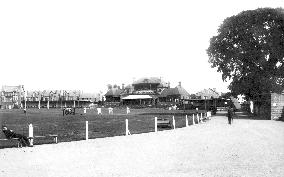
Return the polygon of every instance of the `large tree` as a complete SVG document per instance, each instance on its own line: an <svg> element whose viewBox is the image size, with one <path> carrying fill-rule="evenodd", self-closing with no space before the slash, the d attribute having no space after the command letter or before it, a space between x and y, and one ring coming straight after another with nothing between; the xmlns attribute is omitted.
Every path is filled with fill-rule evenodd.
<svg viewBox="0 0 284 177"><path fill-rule="evenodd" d="M218 34L210 39L210 45L207 51L212 68L217 68L217 71L222 73L222 79L231 81L229 88L233 95L244 94L247 98L257 100L261 99L261 95L273 92L281 93L284 89L284 10L281 8L258 8L260 9L244 11L237 15L226 18L218 29Z"/></svg>

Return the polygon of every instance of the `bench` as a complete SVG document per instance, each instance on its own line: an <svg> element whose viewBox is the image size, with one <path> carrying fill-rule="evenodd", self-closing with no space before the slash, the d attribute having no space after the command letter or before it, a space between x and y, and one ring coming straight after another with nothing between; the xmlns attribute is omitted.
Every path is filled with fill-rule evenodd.
<svg viewBox="0 0 284 177"><path fill-rule="evenodd" d="M19 140L19 138L12 138L10 139L0 139L0 141L4 141L13 140L17 140L17 145L18 149L20 147L22 147L22 145Z"/></svg>
<svg viewBox="0 0 284 177"><path fill-rule="evenodd" d="M172 127L170 120L166 118L158 118L157 121L157 127L163 128L166 127Z"/></svg>
<svg viewBox="0 0 284 177"><path fill-rule="evenodd" d="M212 115L211 112L212 111L208 111L206 114L206 119L210 120Z"/></svg>
<svg viewBox="0 0 284 177"><path fill-rule="evenodd" d="M206 120L206 118L202 117L203 118L199 117L199 123L204 123Z"/></svg>
<svg viewBox="0 0 284 177"><path fill-rule="evenodd" d="M39 138L44 138L49 137L53 138L54 143L56 143L57 145L58 141L58 135L54 134L48 134L45 136L38 135L33 137L28 137L28 138L31 142L32 139Z"/></svg>
<svg viewBox="0 0 284 177"><path fill-rule="evenodd" d="M51 137L52 137L54 142L57 144L58 142L58 135L53 134L49 134L46 136Z"/></svg>
<svg viewBox="0 0 284 177"><path fill-rule="evenodd" d="M199 122L199 123L203 123L208 119L209 121L209 119L206 114L207 113L201 113L200 116L198 114Z"/></svg>
<svg viewBox="0 0 284 177"><path fill-rule="evenodd" d="M202 114L202 118L200 114L199 118L199 122L202 123L208 120L211 120L211 115L212 117L211 112L207 112L205 113L200 113Z"/></svg>

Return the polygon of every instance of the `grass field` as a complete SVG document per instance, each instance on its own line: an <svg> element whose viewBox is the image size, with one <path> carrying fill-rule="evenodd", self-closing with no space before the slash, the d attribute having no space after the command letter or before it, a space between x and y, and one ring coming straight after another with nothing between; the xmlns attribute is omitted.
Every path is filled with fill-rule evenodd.
<svg viewBox="0 0 284 177"><path fill-rule="evenodd" d="M113 111L114 115L109 115L107 108L102 108L102 115L97 115L96 109L88 109L86 114L83 113L83 109L76 109L76 114L72 115L62 116L62 109L28 109L26 114L24 114L23 110L18 109L6 110L0 110L0 125L6 124L8 128L13 130L17 133L20 133L28 136L28 124L32 123L34 128L34 136L44 136L48 134L57 134L59 142L77 141L85 139L85 121L89 121L89 139L117 136L125 135L125 119L128 119L130 132L133 134L152 132L155 130L154 123L154 118L158 117L170 118L175 117L176 124L176 128L185 127L185 115L188 115L189 125L192 125L192 115L196 110L169 110L153 108L137 109L131 109L131 114L126 114L126 109L115 108ZM43 138L35 138L34 143L35 145L52 143L52 138L45 137ZM12 141L0 141L0 148L15 147L16 143ZM4 134L1 131L0 139L5 138ZM169 130L167 129L159 129L159 131L164 130ZM198 111L203 113L206 111Z"/></svg>

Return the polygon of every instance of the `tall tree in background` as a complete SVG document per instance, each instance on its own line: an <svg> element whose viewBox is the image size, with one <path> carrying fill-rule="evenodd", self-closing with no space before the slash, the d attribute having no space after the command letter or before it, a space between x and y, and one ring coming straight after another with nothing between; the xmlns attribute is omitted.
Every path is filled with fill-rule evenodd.
<svg viewBox="0 0 284 177"><path fill-rule="evenodd" d="M224 20L223 24L219 27L217 36L213 36L210 41L210 45L207 51L212 68L217 68L217 71L222 73L222 79L231 81L229 88L234 96L235 95L244 94L248 99L261 100L262 95L272 92L281 93L284 89L284 9L280 8L258 8L260 9L244 11L235 16L230 17Z"/></svg>

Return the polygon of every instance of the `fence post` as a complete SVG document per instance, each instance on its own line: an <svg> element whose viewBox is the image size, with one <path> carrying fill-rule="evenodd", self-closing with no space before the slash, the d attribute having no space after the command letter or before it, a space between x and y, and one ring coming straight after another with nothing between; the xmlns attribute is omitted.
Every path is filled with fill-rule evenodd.
<svg viewBox="0 0 284 177"><path fill-rule="evenodd" d="M86 140L88 140L88 121L86 121Z"/></svg>
<svg viewBox="0 0 284 177"><path fill-rule="evenodd" d="M84 107L84 114L86 114L86 107Z"/></svg>
<svg viewBox="0 0 284 177"><path fill-rule="evenodd" d="M175 130L175 119L173 115L173 127Z"/></svg>
<svg viewBox="0 0 284 177"><path fill-rule="evenodd" d="M199 114L197 112L197 122L199 125Z"/></svg>
<svg viewBox="0 0 284 177"><path fill-rule="evenodd" d="M157 132L157 117L155 117L155 132Z"/></svg>
<svg viewBox="0 0 284 177"><path fill-rule="evenodd" d="M192 117L193 115L192 120L193 125L195 125L195 118L193 113Z"/></svg>
<svg viewBox="0 0 284 177"><path fill-rule="evenodd" d="M124 120L126 121L126 132L125 133L127 137L129 132L128 127L128 119Z"/></svg>
<svg viewBox="0 0 284 177"><path fill-rule="evenodd" d="M201 112L200 118L200 122L203 123L202 117L202 113Z"/></svg>
<svg viewBox="0 0 284 177"><path fill-rule="evenodd" d="M186 114L186 127L188 127L188 118Z"/></svg>
<svg viewBox="0 0 284 177"><path fill-rule="evenodd" d="M34 138L33 133L33 125L31 124L29 124L29 134L30 140L29 138L30 142L30 146L33 146L33 136Z"/></svg>

